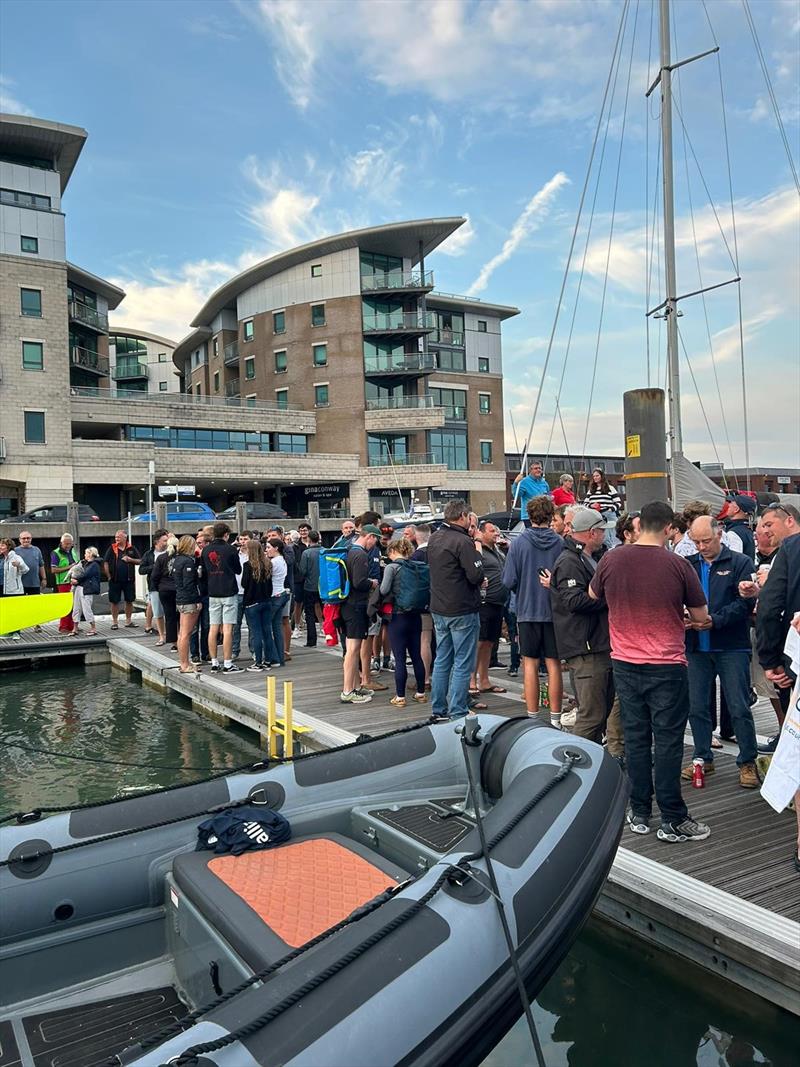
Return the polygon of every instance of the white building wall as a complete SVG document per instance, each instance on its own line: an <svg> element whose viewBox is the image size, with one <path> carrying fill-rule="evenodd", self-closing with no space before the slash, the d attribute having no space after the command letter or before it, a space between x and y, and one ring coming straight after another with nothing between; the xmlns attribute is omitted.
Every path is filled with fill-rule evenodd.
<svg viewBox="0 0 800 1067"><path fill-rule="evenodd" d="M63 214L11 206L3 204L0 213L0 254L16 255L33 261L42 260L62 262L66 261L65 234L65 220ZM39 245L39 253L22 253L20 239L22 235L37 238Z"/></svg>
<svg viewBox="0 0 800 1067"><path fill-rule="evenodd" d="M466 312L465 317L465 342L466 370L470 373L478 373L478 358L489 358L489 373L496 374L502 374L501 333L501 323L499 317L493 317L487 313L477 314ZM485 321L487 325L486 332L478 332L478 320Z"/></svg>
<svg viewBox="0 0 800 1067"><path fill-rule="evenodd" d="M267 311L279 310L292 305L319 301L360 294L360 280L359 249L353 248L314 259L309 259L274 276L248 289L239 296L237 302L237 318L242 320ZM317 278L311 277L311 267L314 263L322 265L322 276Z"/></svg>

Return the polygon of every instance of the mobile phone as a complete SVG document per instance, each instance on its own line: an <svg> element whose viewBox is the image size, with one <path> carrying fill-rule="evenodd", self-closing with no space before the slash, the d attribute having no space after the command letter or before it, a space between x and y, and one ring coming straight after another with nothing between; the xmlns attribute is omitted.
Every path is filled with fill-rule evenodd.
<svg viewBox="0 0 800 1067"><path fill-rule="evenodd" d="M545 578L548 577L549 573L546 568L539 568L538 573L538 574L541 578Z"/></svg>

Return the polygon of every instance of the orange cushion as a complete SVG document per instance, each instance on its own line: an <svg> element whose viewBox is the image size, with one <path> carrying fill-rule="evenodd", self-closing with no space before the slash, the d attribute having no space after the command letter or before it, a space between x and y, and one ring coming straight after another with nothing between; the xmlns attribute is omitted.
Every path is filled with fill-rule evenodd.
<svg viewBox="0 0 800 1067"><path fill-rule="evenodd" d="M391 876L336 842L324 839L313 839L268 850L247 852L239 856L220 856L209 860L208 869L235 893L290 947L299 947L348 916L353 911L396 883Z"/></svg>

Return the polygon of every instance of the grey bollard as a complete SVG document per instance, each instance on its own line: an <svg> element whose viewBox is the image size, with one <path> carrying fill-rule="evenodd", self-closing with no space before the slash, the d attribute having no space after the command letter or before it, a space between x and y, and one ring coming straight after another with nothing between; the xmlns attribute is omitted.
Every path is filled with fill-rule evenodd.
<svg viewBox="0 0 800 1067"><path fill-rule="evenodd" d="M67 503L67 511L66 532L69 532L73 538L75 550L79 561L82 557L80 546L79 511L79 504L73 500Z"/></svg>
<svg viewBox="0 0 800 1067"><path fill-rule="evenodd" d="M313 530L319 530L320 516L320 512L319 503L316 501L308 501L308 520Z"/></svg>
<svg viewBox="0 0 800 1067"><path fill-rule="evenodd" d="M247 505L245 501L238 501L235 506L236 508L236 530L237 534L248 529L247 518Z"/></svg>
<svg viewBox="0 0 800 1067"><path fill-rule="evenodd" d="M158 501L155 505L155 529L168 529L167 516L167 505L166 501Z"/></svg>

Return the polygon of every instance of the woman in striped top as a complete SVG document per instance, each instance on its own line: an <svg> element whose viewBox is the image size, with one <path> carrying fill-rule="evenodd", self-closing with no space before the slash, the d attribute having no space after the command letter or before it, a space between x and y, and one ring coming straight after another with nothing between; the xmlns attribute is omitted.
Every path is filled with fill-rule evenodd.
<svg viewBox="0 0 800 1067"><path fill-rule="evenodd" d="M615 542L615 527L616 521L622 509L622 501L617 491L608 481L603 470L595 467L592 472L588 491L583 502L585 506L600 511L607 523L605 543L610 548Z"/></svg>

